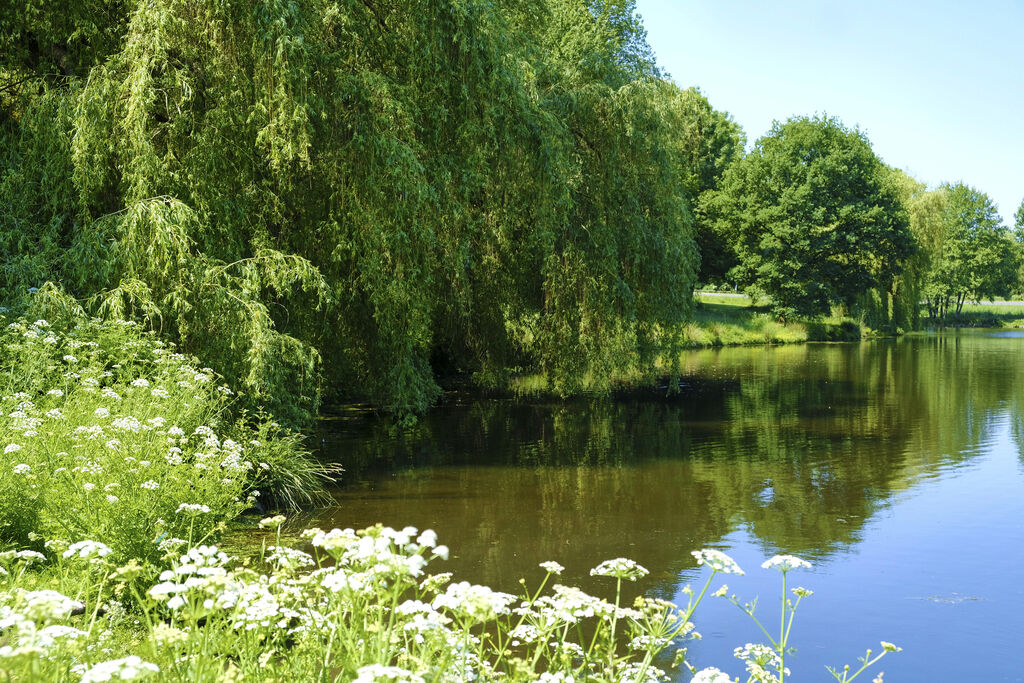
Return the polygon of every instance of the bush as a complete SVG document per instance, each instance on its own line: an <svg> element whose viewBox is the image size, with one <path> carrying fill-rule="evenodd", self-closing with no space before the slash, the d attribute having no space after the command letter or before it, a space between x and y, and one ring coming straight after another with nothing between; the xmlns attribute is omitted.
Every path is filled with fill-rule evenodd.
<svg viewBox="0 0 1024 683"><path fill-rule="evenodd" d="M74 541L101 537L120 558L154 559L159 553L153 540L177 537L199 539L215 534L221 525L251 505L262 489L273 491L273 499L286 502L311 501L320 489L318 477L323 472L302 448L300 438L268 421L232 417L233 390L217 382L216 375L131 323L82 320L61 327L42 319L9 321L0 314L0 449L0 542L40 549L40 538Z"/></svg>

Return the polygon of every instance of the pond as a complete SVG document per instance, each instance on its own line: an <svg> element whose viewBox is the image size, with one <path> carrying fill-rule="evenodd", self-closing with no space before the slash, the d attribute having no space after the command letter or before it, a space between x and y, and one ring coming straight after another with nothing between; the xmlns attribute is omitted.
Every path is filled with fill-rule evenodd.
<svg viewBox="0 0 1024 683"><path fill-rule="evenodd" d="M831 680L823 667L850 663L884 639L905 648L880 662L886 681L1024 681L1024 667L1016 660L1024 621L1024 336L972 331L915 336L894 341L717 349L688 354L681 393L654 392L606 401L531 401L450 395L411 432L397 434L370 414L351 409L324 423L323 455L346 464L343 486L333 493L338 503L313 522L320 526L410 525L435 529L454 557L436 570L518 594L521 576L535 587L543 575L537 563L555 559L567 568L560 580L601 594L610 589L588 575L601 560L629 556L652 571L634 590L684 603L682 587L704 581L689 552L708 546L726 551L746 570L746 577L728 577L729 591L746 600L760 596L758 612L770 624L778 623L779 574L759 568L764 559L783 552L812 561L814 569L791 574L791 583L815 591L802 603L791 637L797 655L789 660L795 680ZM690 661L698 667L717 665L735 676L743 673L732 648L763 639L744 613L723 599L706 599L695 621L704 639L690 646Z"/></svg>

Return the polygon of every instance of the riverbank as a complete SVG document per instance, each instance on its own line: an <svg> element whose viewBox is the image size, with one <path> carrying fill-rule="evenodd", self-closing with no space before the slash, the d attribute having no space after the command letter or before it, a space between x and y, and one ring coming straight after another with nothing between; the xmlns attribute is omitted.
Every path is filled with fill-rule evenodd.
<svg viewBox="0 0 1024 683"><path fill-rule="evenodd" d="M816 342L844 342L884 336L850 318L831 316L820 320L780 322L766 307L757 305L746 295L735 293L699 293L695 294L694 318L681 329L683 352L711 348ZM629 392L669 377L673 374L670 362L663 360L656 363L654 370L638 368L620 368L611 379L611 390L615 392ZM518 396L544 394L550 390L547 378L538 372L512 377L507 388ZM589 386L584 382L584 392Z"/></svg>
<svg viewBox="0 0 1024 683"><path fill-rule="evenodd" d="M969 302L965 304L960 314L951 314L940 320L928 319L924 321L925 325L933 327L966 327L979 328L994 327L1024 328L1024 302L1016 301L994 301L990 302Z"/></svg>
<svg viewBox="0 0 1024 683"><path fill-rule="evenodd" d="M696 304L693 321L686 326L687 348L704 348L724 346L789 343L798 343L810 341L856 341L869 336L877 336L875 332L851 319L837 316L831 316L815 321L803 321L781 322L769 312L767 307L756 305L747 295L723 293L695 293Z"/></svg>

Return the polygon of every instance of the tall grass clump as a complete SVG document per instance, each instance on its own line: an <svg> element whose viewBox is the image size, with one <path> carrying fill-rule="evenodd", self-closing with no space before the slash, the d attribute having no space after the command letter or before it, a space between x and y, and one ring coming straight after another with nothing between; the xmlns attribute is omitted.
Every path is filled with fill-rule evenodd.
<svg viewBox="0 0 1024 683"><path fill-rule="evenodd" d="M228 521L256 503L260 494L285 503L310 502L321 488L317 480L323 469L302 449L301 439L267 419L233 412L236 396L210 369L179 353L129 321L104 322L78 317L63 323L0 314L0 320L0 544L43 551L42 538L68 543L99 538L120 558L156 559L161 553L158 542L163 539L211 537Z"/></svg>

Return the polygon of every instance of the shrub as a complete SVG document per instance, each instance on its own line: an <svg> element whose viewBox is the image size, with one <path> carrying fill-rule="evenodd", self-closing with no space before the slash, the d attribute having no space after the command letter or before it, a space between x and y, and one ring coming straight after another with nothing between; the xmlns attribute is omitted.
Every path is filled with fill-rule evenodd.
<svg viewBox="0 0 1024 683"><path fill-rule="evenodd" d="M299 438L264 419L250 420L232 417L233 390L217 382L216 374L130 323L82 320L61 329L45 320L4 320L0 335L0 463L0 542L38 548L40 537L70 541L102 537L120 558L153 559L158 553L153 539L177 537L199 539L210 535L252 503L262 486L276 493L271 497L288 502L312 499L319 488L316 475L323 473L302 448ZM280 485L288 471L302 474Z"/></svg>

